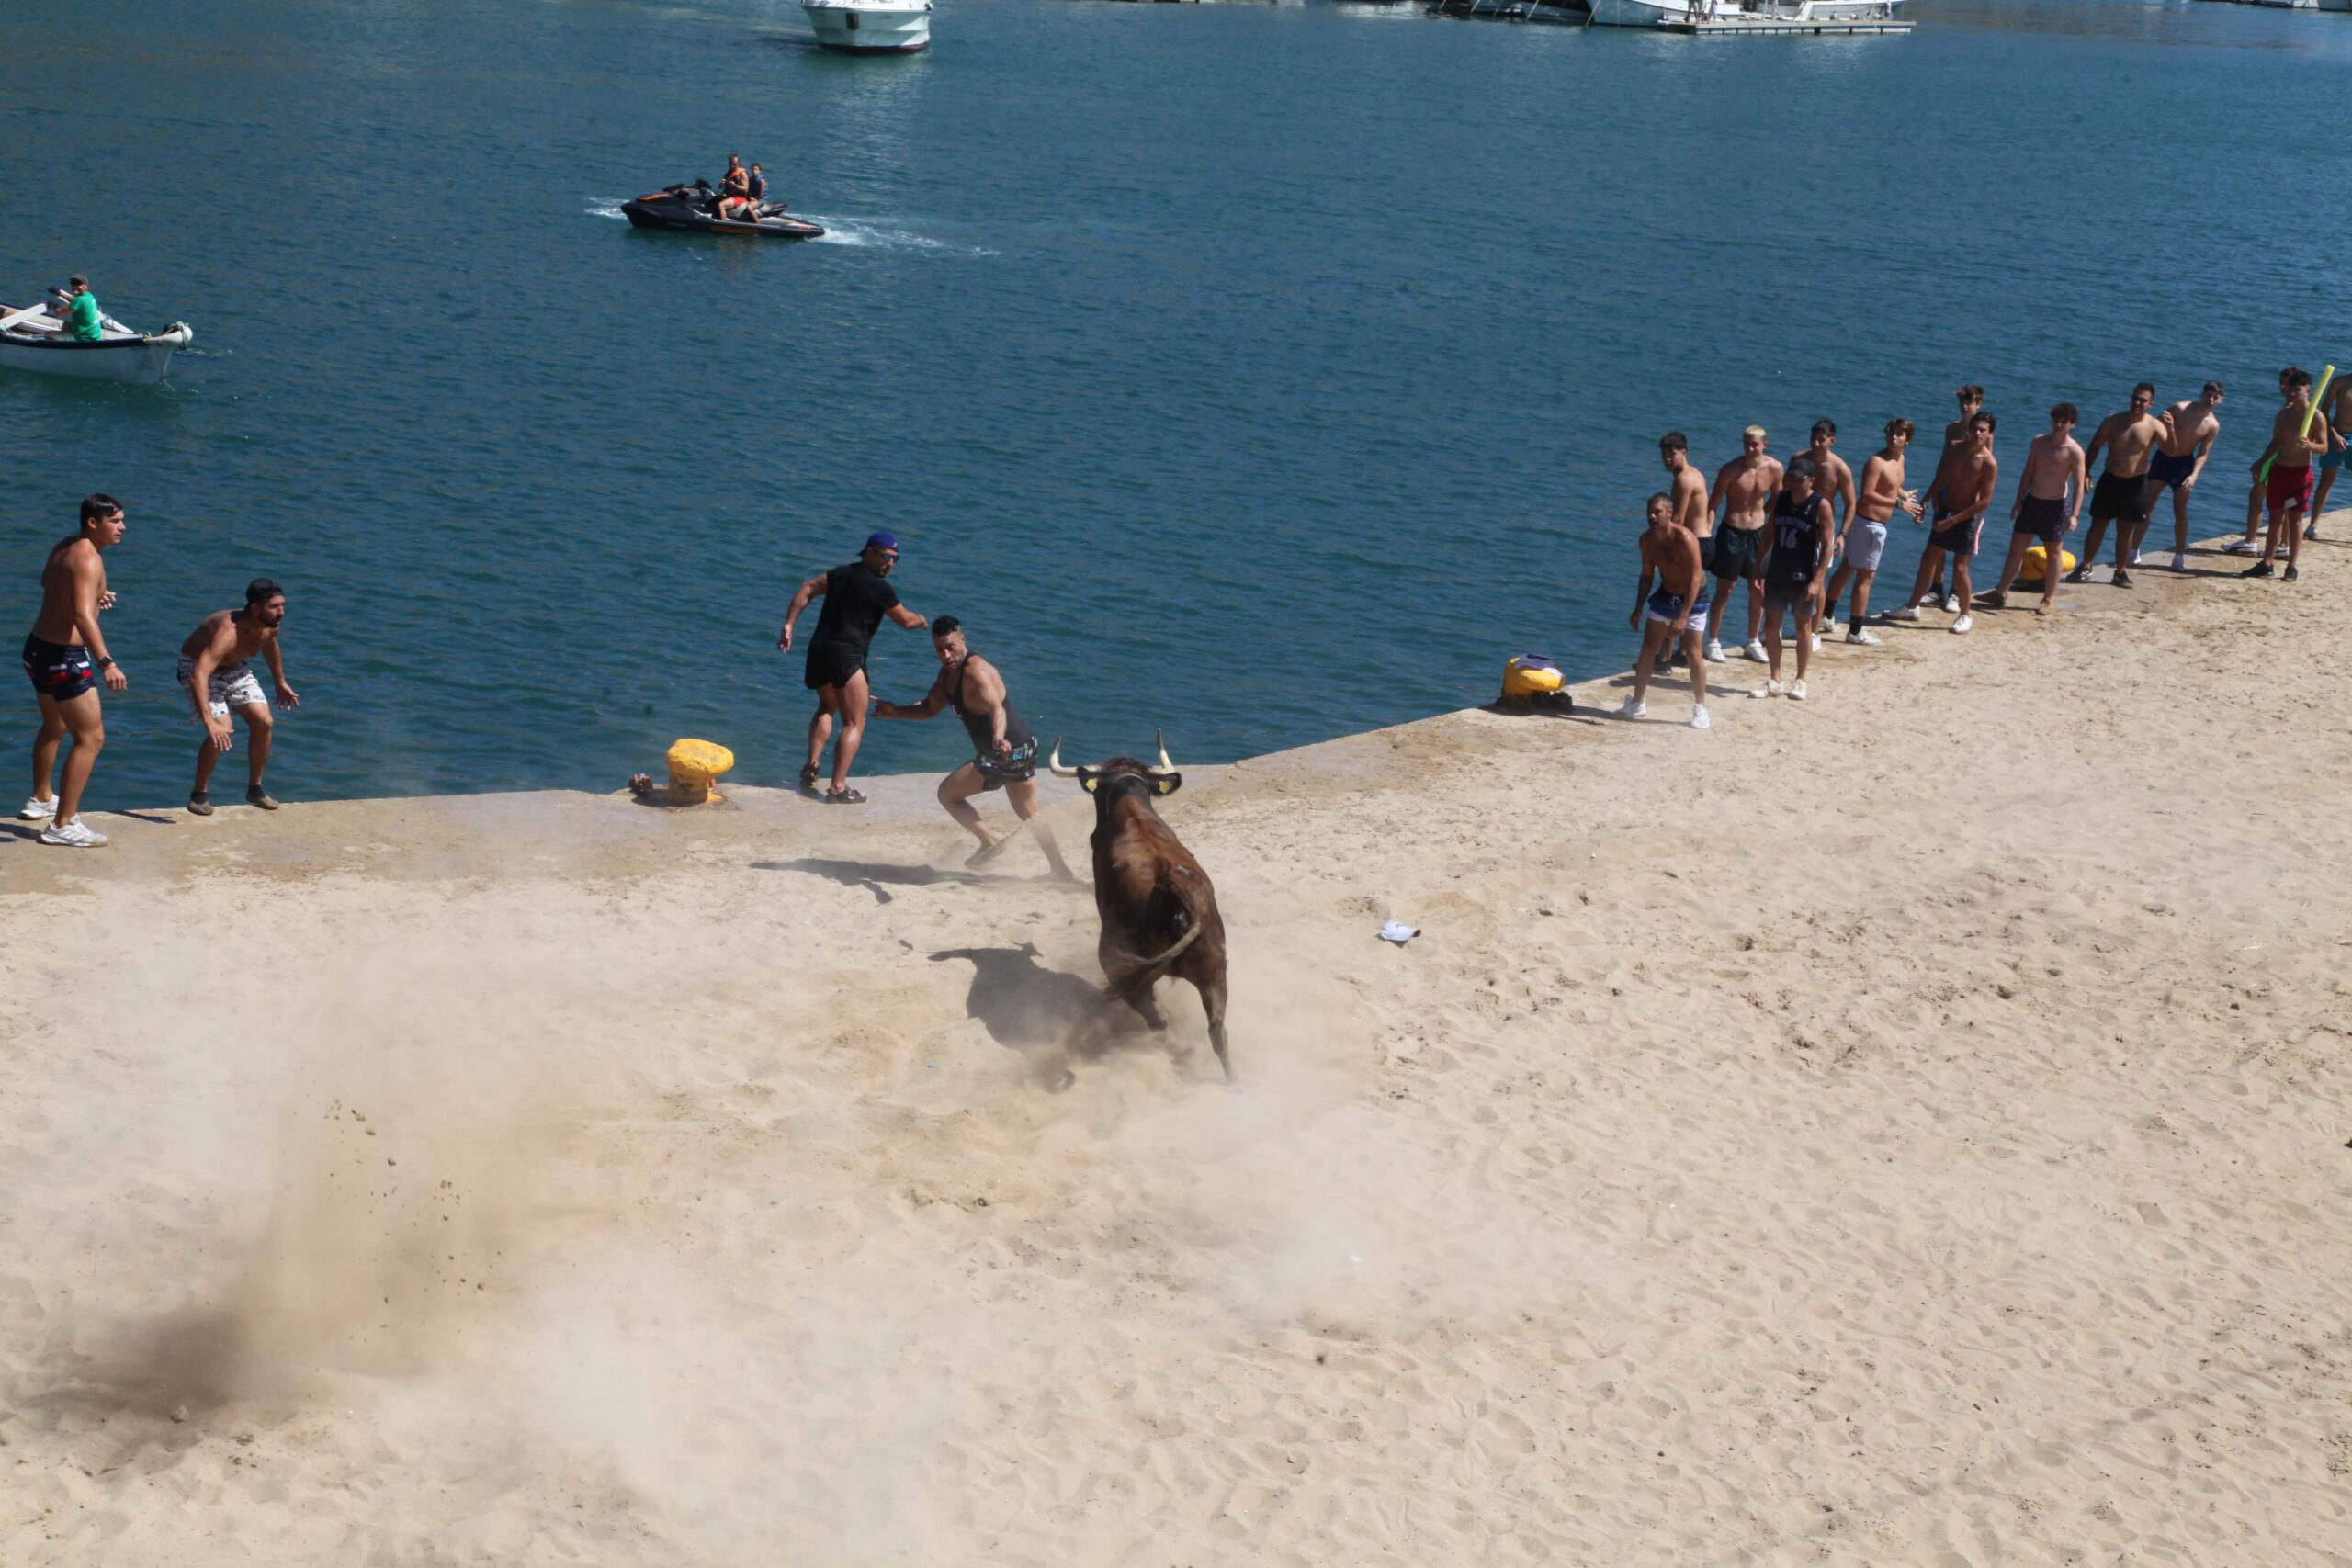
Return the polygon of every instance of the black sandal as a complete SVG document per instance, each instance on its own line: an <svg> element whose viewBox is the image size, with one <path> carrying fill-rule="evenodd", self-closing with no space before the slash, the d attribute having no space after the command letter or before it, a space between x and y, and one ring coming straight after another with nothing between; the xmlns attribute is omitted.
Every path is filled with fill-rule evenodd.
<svg viewBox="0 0 2352 1568"><path fill-rule="evenodd" d="M825 791L823 798L826 805L851 805L866 803L867 796L854 787L845 787L841 789Z"/></svg>
<svg viewBox="0 0 2352 1568"><path fill-rule="evenodd" d="M814 789L820 775L820 770L817 763L805 764L798 776L800 788L805 791Z"/></svg>

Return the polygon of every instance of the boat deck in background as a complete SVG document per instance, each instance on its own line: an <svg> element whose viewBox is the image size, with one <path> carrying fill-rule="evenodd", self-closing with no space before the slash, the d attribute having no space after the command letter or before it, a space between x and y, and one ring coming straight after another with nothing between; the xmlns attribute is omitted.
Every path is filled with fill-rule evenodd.
<svg viewBox="0 0 2352 1568"><path fill-rule="evenodd" d="M1914 21L1897 17L1849 19L1807 19L1741 15L1660 24L1656 30L1690 36L1820 35L1908 34L1915 27Z"/></svg>

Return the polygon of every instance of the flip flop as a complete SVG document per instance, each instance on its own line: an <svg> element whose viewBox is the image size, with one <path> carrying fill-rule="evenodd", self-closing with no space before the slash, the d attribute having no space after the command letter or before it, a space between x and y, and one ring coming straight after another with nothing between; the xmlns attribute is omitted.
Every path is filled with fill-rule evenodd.
<svg viewBox="0 0 2352 1568"><path fill-rule="evenodd" d="M867 797L854 787L845 787L840 790L827 790L822 799L826 805L851 805L866 803Z"/></svg>

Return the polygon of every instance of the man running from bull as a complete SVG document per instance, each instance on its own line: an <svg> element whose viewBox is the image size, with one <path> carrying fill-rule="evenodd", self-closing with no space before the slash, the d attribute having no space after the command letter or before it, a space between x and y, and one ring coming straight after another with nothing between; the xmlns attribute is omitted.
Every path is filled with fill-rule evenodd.
<svg viewBox="0 0 2352 1568"><path fill-rule="evenodd" d="M975 757L950 773L939 784L936 797L953 818L979 840L981 847L965 862L975 870L992 863L1012 840L1013 833L992 837L970 801L975 796L1001 787L1023 824L1031 824L1057 879L1070 883L1076 880L1061 855L1049 826L1042 819L1035 780L1036 742L1030 726L1011 701L1001 674L992 663L970 650L958 618L943 615L932 623L931 631L941 668L927 695L916 705L876 701L874 717L926 720L950 706L963 722L975 748Z"/></svg>
<svg viewBox="0 0 2352 1568"><path fill-rule="evenodd" d="M822 597L825 603L808 649L803 685L818 694L819 706L809 722L808 760L798 777L802 789L813 789L820 775L821 756L838 714L842 731L834 754L831 783L823 798L828 805L863 804L867 797L848 784L850 768L860 746L870 705L865 665L871 640L885 615L907 629L925 629L926 620L903 605L888 579L899 557L898 541L888 532L870 535L858 559L804 581L791 601L776 646L780 651L791 651L795 624L812 598Z"/></svg>

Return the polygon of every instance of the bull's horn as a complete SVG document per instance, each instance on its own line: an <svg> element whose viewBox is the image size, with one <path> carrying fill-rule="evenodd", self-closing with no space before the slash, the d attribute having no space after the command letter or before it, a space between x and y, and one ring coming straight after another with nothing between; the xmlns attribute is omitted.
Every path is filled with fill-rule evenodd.
<svg viewBox="0 0 2352 1568"><path fill-rule="evenodd" d="M1079 777L1079 770L1075 768L1066 767L1061 763L1059 757L1059 737L1057 736L1048 758L1048 772L1055 776L1069 778Z"/></svg>
<svg viewBox="0 0 2352 1568"><path fill-rule="evenodd" d="M1160 774L1172 774L1178 771L1170 760L1164 742L1164 730L1155 730L1159 759L1158 767L1148 771Z"/></svg>

